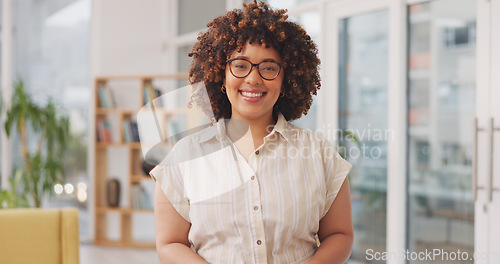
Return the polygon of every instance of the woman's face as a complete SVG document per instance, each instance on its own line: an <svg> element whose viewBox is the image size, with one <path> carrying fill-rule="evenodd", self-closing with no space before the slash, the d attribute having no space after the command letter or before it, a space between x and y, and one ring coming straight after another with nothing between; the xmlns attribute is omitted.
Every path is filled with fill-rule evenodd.
<svg viewBox="0 0 500 264"><path fill-rule="evenodd" d="M251 67L251 71L246 77L240 78L234 76L231 72L228 64L225 71L225 85L228 98L231 104L232 112L232 118L240 119L248 121L265 120L272 120L272 115L273 107L280 95L284 73L283 69L280 70L278 76L271 80L267 80L260 76L257 67ZM283 63L279 54L273 47L267 48L257 44L251 44L247 43L240 53L236 51L231 55L230 59L238 58L239 59L245 59L254 64L271 61L279 63Z"/></svg>

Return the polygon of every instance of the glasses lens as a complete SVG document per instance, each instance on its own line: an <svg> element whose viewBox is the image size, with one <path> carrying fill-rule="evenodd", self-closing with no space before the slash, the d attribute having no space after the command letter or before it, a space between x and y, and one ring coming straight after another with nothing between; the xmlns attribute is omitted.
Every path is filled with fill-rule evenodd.
<svg viewBox="0 0 500 264"><path fill-rule="evenodd" d="M266 79L274 79L279 73L280 67L278 63L274 62L262 62L259 66L259 71L262 77Z"/></svg>
<svg viewBox="0 0 500 264"><path fill-rule="evenodd" d="M230 63L231 71L235 77L244 77L250 72L251 68L251 63L245 60L234 60Z"/></svg>

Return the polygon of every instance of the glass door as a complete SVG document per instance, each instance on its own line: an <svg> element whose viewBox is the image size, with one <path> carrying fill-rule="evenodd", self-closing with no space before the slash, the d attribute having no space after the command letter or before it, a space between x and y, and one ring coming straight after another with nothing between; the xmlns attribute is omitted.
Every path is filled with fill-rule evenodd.
<svg viewBox="0 0 500 264"><path fill-rule="evenodd" d="M500 263L500 220L500 105L497 101L500 97L500 33L498 29L500 25L500 17L496 14L500 13L500 0L477 0L477 7L477 54L478 60L477 75L477 85L475 135L475 139L473 175L473 198L475 202L475 251L476 255L475 263L487 264Z"/></svg>
<svg viewBox="0 0 500 264"><path fill-rule="evenodd" d="M474 247L474 206L471 189L474 123L476 80L476 0L455 1L451 0L440 0L409 5L408 10L409 33L408 38L408 221L408 249L412 252L418 252L438 250L452 254L458 251L473 255ZM410 259L409 263L428 263L429 260ZM474 263L471 259L462 263Z"/></svg>
<svg viewBox="0 0 500 264"><path fill-rule="evenodd" d="M404 185L404 160L400 159L404 154L405 148L403 142L405 133L401 126L404 121L404 106L399 98L404 98L404 82L398 77L403 75L401 60L403 48L398 43L403 26L399 21L398 7L395 1L374 0L364 1L353 0L336 2L328 5L326 17L327 30L330 34L326 38L323 61L324 67L323 81L324 93L320 95L323 99L321 110L324 111L320 120L335 128L338 152L354 165L349 176L352 198L352 214L355 235L352 254L349 263L391 263L383 258L377 259L375 255L404 248L404 237L400 237L404 230ZM394 216L390 220L388 216L392 209ZM388 223L392 223L390 231Z"/></svg>
<svg viewBox="0 0 500 264"><path fill-rule="evenodd" d="M458 252L467 252L468 259L462 259L460 263L498 263L500 259L500 229L498 223L500 219L500 105L497 101L500 96L500 18L492 14L500 13L500 0L452 0L418 1L351 0L331 3L325 10L325 33L323 64L323 88L321 99L319 121L333 125L339 135L339 151L355 165L350 175L355 238L352 257L349 263L430 263L429 259L413 259L411 254L404 259L390 256L403 251L415 253L440 250L442 257L456 257ZM376 252L389 254L387 260L373 257Z"/></svg>
<svg viewBox="0 0 500 264"><path fill-rule="evenodd" d="M373 135L367 136L370 132L387 130L387 97L388 75L388 10L380 10L353 16L340 20L339 27L339 94L339 119L338 126L340 133L344 133L339 142L339 150L354 166L349 176L352 193L352 201L353 223L355 230L354 250L352 254L352 259L360 262L365 259L365 252L369 249L381 252L386 251L386 210L387 188L387 144L383 137ZM358 139L359 145L355 144Z"/></svg>

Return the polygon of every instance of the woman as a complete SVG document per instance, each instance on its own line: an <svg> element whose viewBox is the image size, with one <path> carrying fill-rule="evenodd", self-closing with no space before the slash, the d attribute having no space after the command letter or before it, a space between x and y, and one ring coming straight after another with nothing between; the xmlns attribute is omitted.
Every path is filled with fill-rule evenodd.
<svg viewBox="0 0 500 264"><path fill-rule="evenodd" d="M287 20L286 10L274 11L265 4L254 2L217 18L208 24L208 30L200 34L191 54L193 62L190 72L191 82L204 82L210 103L199 100L196 104L211 108L218 125L186 137L176 144L163 163L150 172L157 182L155 192L155 211L157 250L161 263L344 263L350 255L353 237L350 202L350 193L347 177L351 165L341 158L328 142L315 133L297 127L288 122L306 114L312 102L312 96L320 86L316 46L300 26ZM315 239L316 235L321 243L319 248ZM242 130L242 121L246 126Z"/></svg>

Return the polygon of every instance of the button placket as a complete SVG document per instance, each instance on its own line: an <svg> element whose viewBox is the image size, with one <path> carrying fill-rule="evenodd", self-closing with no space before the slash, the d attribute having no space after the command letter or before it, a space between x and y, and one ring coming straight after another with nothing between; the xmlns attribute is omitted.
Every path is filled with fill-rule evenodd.
<svg viewBox="0 0 500 264"><path fill-rule="evenodd" d="M251 155L248 161L249 164L252 169L256 172L257 172L257 160L258 154L257 156L255 151L254 153L256 155Z"/></svg>
<svg viewBox="0 0 500 264"><path fill-rule="evenodd" d="M250 211L250 216L252 223L252 233L254 238L254 242L256 246L254 249L254 253L256 258L257 263L265 263L267 258L266 252L264 222L263 224L262 210L258 210L261 206L260 187L259 182L255 174L249 178L253 181L250 185L250 194L247 206ZM251 155L249 162L256 174L257 172L257 166L256 155Z"/></svg>

